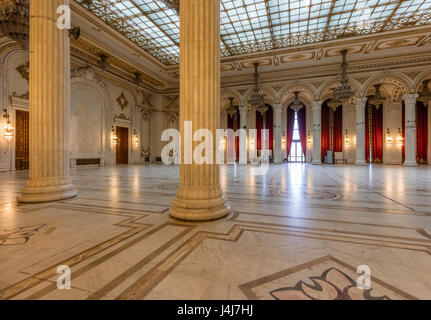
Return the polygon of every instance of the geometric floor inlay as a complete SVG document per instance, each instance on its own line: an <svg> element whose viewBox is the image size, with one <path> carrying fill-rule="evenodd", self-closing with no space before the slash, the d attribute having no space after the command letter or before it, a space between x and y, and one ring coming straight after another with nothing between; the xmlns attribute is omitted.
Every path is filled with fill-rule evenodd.
<svg viewBox="0 0 431 320"><path fill-rule="evenodd" d="M254 300L267 300L271 299L280 300L400 300L411 299L416 300L416 298L378 279L371 277L371 288L362 290L357 287L356 280L360 275L356 273L356 269L349 265L341 261L330 256L326 256L307 263L240 285L239 287L248 298Z"/></svg>

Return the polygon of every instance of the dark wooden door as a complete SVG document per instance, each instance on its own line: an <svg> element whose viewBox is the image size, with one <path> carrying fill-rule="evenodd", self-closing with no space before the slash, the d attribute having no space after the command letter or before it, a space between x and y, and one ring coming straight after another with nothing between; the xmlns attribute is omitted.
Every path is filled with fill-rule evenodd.
<svg viewBox="0 0 431 320"><path fill-rule="evenodd" d="M28 112L16 110L16 128L15 151L15 164L16 170L24 170L29 169L29 114Z"/></svg>
<svg viewBox="0 0 431 320"><path fill-rule="evenodd" d="M118 140L116 148L116 163L119 164L128 164L128 138L129 134L128 132L128 128L120 127L116 128Z"/></svg>

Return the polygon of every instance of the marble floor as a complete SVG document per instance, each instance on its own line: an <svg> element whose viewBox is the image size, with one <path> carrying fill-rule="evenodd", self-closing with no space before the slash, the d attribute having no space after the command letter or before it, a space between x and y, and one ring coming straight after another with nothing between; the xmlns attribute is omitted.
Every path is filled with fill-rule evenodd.
<svg viewBox="0 0 431 320"><path fill-rule="evenodd" d="M15 198L26 182L27 171L0 173L0 299L431 299L431 167L372 166L368 167L289 164L271 167L266 176L252 176L250 166L226 166L221 168L221 183L233 210L228 218L208 223L188 223L170 218L168 210L178 184L178 167L157 165L138 165L74 169L71 174L79 192L79 198L60 202L34 205L17 205ZM71 269L71 290L57 289L57 268L63 264ZM360 265L371 272L370 289L359 289L356 285Z"/></svg>

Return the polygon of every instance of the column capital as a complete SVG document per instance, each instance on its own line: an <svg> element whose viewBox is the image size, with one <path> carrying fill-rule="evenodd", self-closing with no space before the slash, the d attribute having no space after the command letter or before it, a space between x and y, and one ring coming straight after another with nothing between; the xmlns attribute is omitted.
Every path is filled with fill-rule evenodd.
<svg viewBox="0 0 431 320"><path fill-rule="evenodd" d="M323 101L312 101L312 109L320 109L323 103Z"/></svg>
<svg viewBox="0 0 431 320"><path fill-rule="evenodd" d="M366 104L368 100L367 96L362 98L356 98L356 107L359 108L365 108Z"/></svg>
<svg viewBox="0 0 431 320"><path fill-rule="evenodd" d="M248 107L244 106L241 106L238 108L240 112L248 112Z"/></svg>
<svg viewBox="0 0 431 320"><path fill-rule="evenodd" d="M404 100L406 104L416 104L417 99L419 96L419 94L408 94L404 96L403 99Z"/></svg>
<svg viewBox="0 0 431 320"><path fill-rule="evenodd" d="M273 107L274 112L281 112L282 108L282 104L274 104Z"/></svg>

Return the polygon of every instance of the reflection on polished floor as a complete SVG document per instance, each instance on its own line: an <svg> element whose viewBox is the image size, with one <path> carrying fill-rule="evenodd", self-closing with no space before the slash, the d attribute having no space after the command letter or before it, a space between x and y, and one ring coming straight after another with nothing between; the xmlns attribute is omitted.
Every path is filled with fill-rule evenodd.
<svg viewBox="0 0 431 320"><path fill-rule="evenodd" d="M141 165L78 169L72 172L74 182L79 191L79 198L60 202L34 205L17 205L15 199L26 180L27 172L8 172L0 174L0 299L341 299L431 299L431 171L429 167L374 166L370 167L338 166L318 166L291 164L271 167L266 176L251 176L249 166L226 166L221 168L222 187L234 211L228 218L208 223L189 223L169 218L168 209L177 189L178 167L157 165ZM61 265L70 266L72 273L72 290L57 290L57 268ZM357 267L366 265L371 269L371 289L361 290L356 287Z"/></svg>

